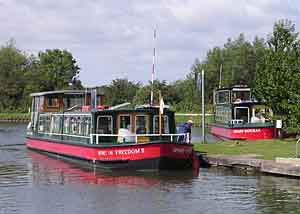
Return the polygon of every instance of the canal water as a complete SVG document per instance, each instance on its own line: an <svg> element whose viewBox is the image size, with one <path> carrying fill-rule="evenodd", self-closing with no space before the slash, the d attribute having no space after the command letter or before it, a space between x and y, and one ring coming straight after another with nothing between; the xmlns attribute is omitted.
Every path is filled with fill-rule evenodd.
<svg viewBox="0 0 300 214"><path fill-rule="evenodd" d="M20 213L25 214L66 214L81 214L118 213L131 214L140 213L147 214L160 213L164 214L185 213L191 214L196 213L218 214L277 213L300 213L300 180L278 177L259 175L242 174L236 171L212 168L208 169L200 169L199 175L189 171L168 171L156 172L146 171L142 172L124 171L114 171L94 169L89 166L43 155L26 149L25 145L16 145L24 142L24 134L26 125L20 124L0 124L0 214Z"/></svg>

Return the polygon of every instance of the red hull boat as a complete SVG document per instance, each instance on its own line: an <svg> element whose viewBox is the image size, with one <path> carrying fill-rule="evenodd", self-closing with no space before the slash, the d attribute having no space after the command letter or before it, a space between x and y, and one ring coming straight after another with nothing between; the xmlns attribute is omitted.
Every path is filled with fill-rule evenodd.
<svg viewBox="0 0 300 214"><path fill-rule="evenodd" d="M126 105L122 105L115 107L107 107L102 104L103 95L99 95L95 92L88 93L81 91L55 91L53 92L45 92L33 94L33 104L32 119L28 127L26 144L28 148L34 150L65 157L78 159L89 162L95 166L115 168L150 169L178 169L191 168L195 157L192 144L190 144L188 134L176 134L176 130L174 116L175 113L165 108L163 115L159 114L159 108L155 107L143 106L136 108L123 107ZM83 105L71 105L76 102ZM91 103L95 103L94 107Z"/></svg>
<svg viewBox="0 0 300 214"><path fill-rule="evenodd" d="M236 86L229 88L224 88L216 90L214 94L215 122L211 126L211 133L216 136L222 138L234 140L257 140L270 139L274 138L274 133L275 131L273 122L269 119L272 115L272 111L262 102L257 101L251 94L251 88L244 86Z"/></svg>

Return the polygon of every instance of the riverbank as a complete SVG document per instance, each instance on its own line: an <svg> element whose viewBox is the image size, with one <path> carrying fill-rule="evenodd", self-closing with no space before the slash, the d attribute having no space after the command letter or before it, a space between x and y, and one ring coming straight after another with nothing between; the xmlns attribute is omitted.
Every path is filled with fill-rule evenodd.
<svg viewBox="0 0 300 214"><path fill-rule="evenodd" d="M30 113L0 113L0 122L29 122L30 118Z"/></svg>
<svg viewBox="0 0 300 214"><path fill-rule="evenodd" d="M283 176L300 177L300 158L295 158L296 154L296 139L291 140L273 140L263 141L227 142L204 144L195 144L195 150L201 153L200 157L205 164L206 165L220 166L224 167L235 168L249 171L249 170L263 173L272 174Z"/></svg>
<svg viewBox="0 0 300 214"><path fill-rule="evenodd" d="M176 124L178 124L186 122L191 119L192 121L193 119L194 126L199 127L200 127L201 122L202 118L201 114L189 113L175 113L175 118ZM213 115L211 114L206 114L205 117L205 124L208 125L212 123L213 121Z"/></svg>
<svg viewBox="0 0 300 214"><path fill-rule="evenodd" d="M260 155L261 159L270 160L275 160L276 157L295 157L295 151L296 139L278 140L273 140L249 141L234 141L210 143L205 144L199 143L195 143L194 147L196 151L204 152L210 155L238 155L253 154Z"/></svg>

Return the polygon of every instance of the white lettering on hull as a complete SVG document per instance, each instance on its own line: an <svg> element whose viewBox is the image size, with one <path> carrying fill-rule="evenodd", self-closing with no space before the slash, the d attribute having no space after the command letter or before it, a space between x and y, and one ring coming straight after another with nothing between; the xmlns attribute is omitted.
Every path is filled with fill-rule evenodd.
<svg viewBox="0 0 300 214"><path fill-rule="evenodd" d="M175 147L174 149L173 147L173 151L172 149L173 153L184 154L189 154L193 151L192 150L191 148L179 148Z"/></svg>
<svg viewBox="0 0 300 214"><path fill-rule="evenodd" d="M137 148L135 149L124 149L114 150L102 151L98 151L98 156L105 156L122 155L132 155L141 154L145 153L145 149L143 148Z"/></svg>
<svg viewBox="0 0 300 214"><path fill-rule="evenodd" d="M261 129L234 129L233 132L234 134L243 133L257 133L261 132Z"/></svg>

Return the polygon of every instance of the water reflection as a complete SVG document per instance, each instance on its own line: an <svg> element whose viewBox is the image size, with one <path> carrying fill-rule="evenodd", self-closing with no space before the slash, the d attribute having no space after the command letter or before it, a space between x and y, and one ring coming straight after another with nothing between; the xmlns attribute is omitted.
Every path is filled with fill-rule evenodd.
<svg viewBox="0 0 300 214"><path fill-rule="evenodd" d="M32 151L28 151L27 154L32 160L32 169L33 175L32 179L35 184L65 184L80 183L108 185L129 185L148 186L152 186L160 183L159 179L151 177L145 177L145 173L141 177L137 172L119 171L117 173L113 171L98 169L84 163L80 163L78 162L74 163L70 161L52 158L42 154Z"/></svg>
<svg viewBox="0 0 300 214"><path fill-rule="evenodd" d="M32 159L31 164L32 178L34 183L53 184L61 184L84 183L92 184L111 185L124 185L147 186L151 186L159 184L165 179L169 181L178 181L179 177L181 181L194 178L195 174L191 170L181 171L140 171L99 169L94 167L89 164L78 161L61 159L57 159L34 151L27 151L27 155Z"/></svg>
<svg viewBox="0 0 300 214"><path fill-rule="evenodd" d="M269 214L278 213L284 213L280 211L288 211L288 213L295 213L300 214L300 180L296 179L292 179L279 177L267 176L262 176L257 182L257 192L256 196L259 207L264 213L271 213Z"/></svg>
<svg viewBox="0 0 300 214"><path fill-rule="evenodd" d="M150 171L124 171L94 169L89 165L62 160L55 157L51 157L32 151L27 150L25 146L13 146L0 146L0 213L44 214L61 213L83 213L87 214L110 213L144 213L161 213L165 214L174 213L238 214L269 213L300 213L300 180L254 174L245 174L240 171L216 168L200 169L200 174L196 176L190 171L162 171L158 172ZM0 123L0 144L11 144L24 142L24 134L25 125L13 127L6 125L2 127Z"/></svg>

